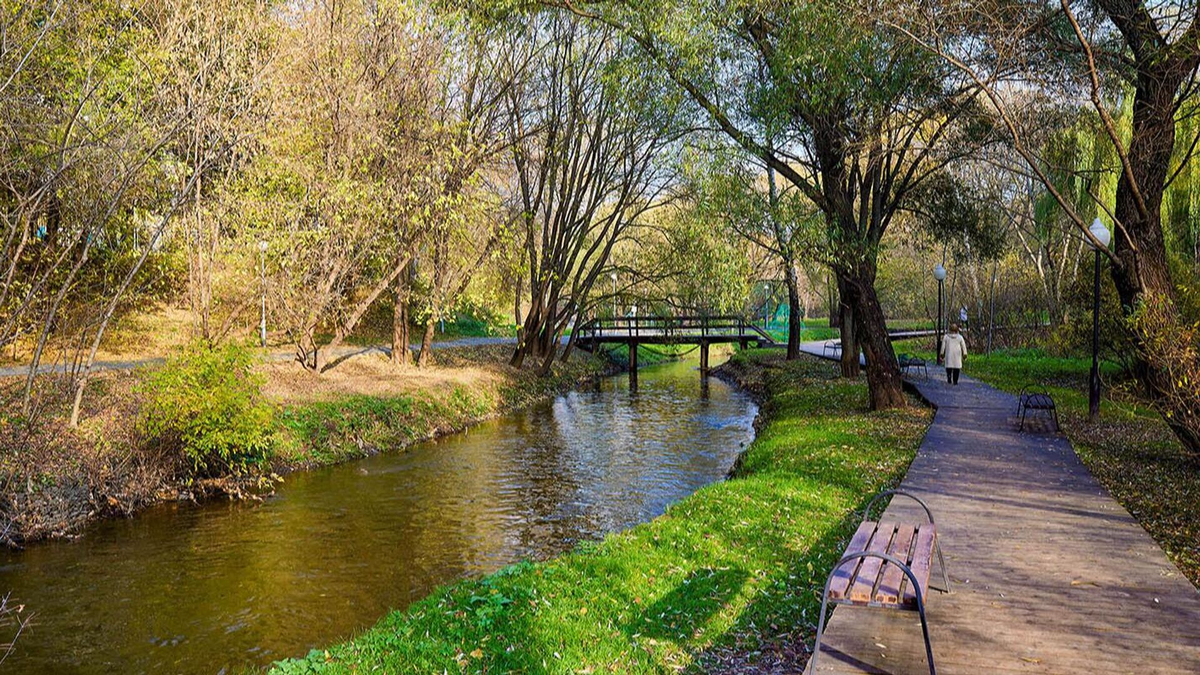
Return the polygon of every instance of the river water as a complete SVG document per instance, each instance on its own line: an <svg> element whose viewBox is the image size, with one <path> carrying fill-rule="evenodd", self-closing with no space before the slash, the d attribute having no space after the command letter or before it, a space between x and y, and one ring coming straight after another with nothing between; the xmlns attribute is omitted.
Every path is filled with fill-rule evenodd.
<svg viewBox="0 0 1200 675"><path fill-rule="evenodd" d="M742 447L752 439L756 408L748 396L713 378L703 383L692 361L641 370L638 392L630 393L625 375L604 380L595 390L575 392L440 440L338 466L293 475L263 504L221 502L157 507L130 519L97 523L75 542L49 542L0 556L0 589L34 616L0 671L20 673L221 673L261 665L345 638L448 581L489 572L522 559L541 559L570 550L577 543L657 517L671 503L724 476Z"/></svg>

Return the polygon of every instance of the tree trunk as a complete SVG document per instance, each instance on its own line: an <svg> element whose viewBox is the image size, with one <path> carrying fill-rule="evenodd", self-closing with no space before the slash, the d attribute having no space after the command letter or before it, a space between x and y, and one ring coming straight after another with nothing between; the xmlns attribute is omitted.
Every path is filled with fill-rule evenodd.
<svg viewBox="0 0 1200 675"><path fill-rule="evenodd" d="M787 347L787 360L797 359L801 356L800 345L800 340L802 328L803 311L801 305L801 296L799 286L799 280L794 262L788 262L785 277L788 294L789 312Z"/></svg>
<svg viewBox="0 0 1200 675"><path fill-rule="evenodd" d="M319 350L315 342L315 326L309 325L304 328L304 330L297 343L297 361L307 370L319 372L318 367L320 365L318 359Z"/></svg>
<svg viewBox="0 0 1200 675"><path fill-rule="evenodd" d="M431 365L432 355L432 344L437 321L431 316L426 322L422 338L421 348L418 356L417 365L420 368L425 368Z"/></svg>
<svg viewBox="0 0 1200 675"><path fill-rule="evenodd" d="M392 364L398 367L405 367L411 364L409 317L408 306L410 293L409 288L409 279L407 274L400 274L395 283L395 304L393 312L393 323L391 360Z"/></svg>
<svg viewBox="0 0 1200 675"><path fill-rule="evenodd" d="M867 377L871 409L876 410L907 407L907 400L903 392L901 374L887 329L884 314L871 278L865 274L866 278L848 278L844 284L843 301L849 296L849 302L853 309L855 336L865 355ZM843 334L843 364L847 348L846 338ZM856 347L854 351L855 363L858 355Z"/></svg>
<svg viewBox="0 0 1200 675"><path fill-rule="evenodd" d="M841 355L841 377L852 378L857 377L860 373L860 364L857 346L855 318L853 308L850 303L851 294L843 277L839 273L837 281L839 299L838 310L840 337L842 346Z"/></svg>
<svg viewBox="0 0 1200 675"><path fill-rule="evenodd" d="M1196 382L1184 382L1179 373L1193 377L1200 373L1200 363L1195 344L1178 344L1173 349L1163 341L1184 342L1195 339L1194 332L1186 329L1176 307L1176 289L1169 272L1161 221L1161 207L1175 139L1174 98L1183 79L1154 66L1145 66L1138 79L1133 106L1132 130L1128 152L1134 178L1132 183L1123 171L1117 186L1115 217L1123 226L1128 239L1119 231L1113 239L1113 250L1118 263L1111 266L1111 271L1125 314L1133 319L1135 373L1150 398L1178 438L1193 452L1200 452L1200 398L1195 395ZM1137 200L1139 190L1145 207L1144 213Z"/></svg>

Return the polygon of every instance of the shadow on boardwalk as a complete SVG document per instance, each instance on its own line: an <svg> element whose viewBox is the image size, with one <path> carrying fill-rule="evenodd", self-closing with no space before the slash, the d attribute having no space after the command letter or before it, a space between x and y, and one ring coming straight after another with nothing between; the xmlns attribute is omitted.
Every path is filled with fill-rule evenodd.
<svg viewBox="0 0 1200 675"><path fill-rule="evenodd" d="M940 369L930 368L930 377L908 380L938 413L901 487L926 498L937 519L954 593L929 593L929 621L938 673L1060 673L1200 673L1200 595L1143 529L1088 472L1062 434L1016 432L1015 397L966 378L956 388L946 385ZM928 673L918 618L912 613L839 606L829 622L819 673ZM898 500L883 519L919 520L922 515ZM821 343L813 343L804 350L821 357Z"/></svg>

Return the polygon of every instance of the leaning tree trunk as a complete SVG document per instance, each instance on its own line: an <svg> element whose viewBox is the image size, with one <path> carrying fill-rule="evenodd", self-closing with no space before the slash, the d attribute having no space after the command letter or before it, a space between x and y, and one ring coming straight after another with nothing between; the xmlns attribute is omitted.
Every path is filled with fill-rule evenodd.
<svg viewBox="0 0 1200 675"><path fill-rule="evenodd" d="M1161 221L1161 205L1175 140L1174 99L1183 78L1151 67L1140 77L1134 96L1132 130L1128 151L1133 181L1122 171L1117 188L1115 216L1124 229L1113 238L1113 251L1117 262L1110 268L1125 314L1130 318L1134 343L1135 374L1151 400L1175 434L1193 452L1200 452L1200 397L1196 396L1200 367L1196 330L1185 323L1176 308L1177 292L1169 272ZM1145 209L1138 204L1139 192Z"/></svg>
<svg viewBox="0 0 1200 675"><path fill-rule="evenodd" d="M512 367L521 368L526 357L532 355L536 358L539 353L537 349L537 341L540 334L540 327L542 323L543 303L540 297L536 293L522 325L518 332L518 344L509 363Z"/></svg>
<svg viewBox="0 0 1200 675"><path fill-rule="evenodd" d="M851 351L857 363L859 344L865 355L870 407L874 410L905 407L908 403L903 391L901 374L886 326L886 321L873 282L873 275L870 270L861 270L854 276L839 277L839 285L844 303L852 307L855 343L850 342L843 332L843 364L846 352Z"/></svg>
<svg viewBox="0 0 1200 675"><path fill-rule="evenodd" d="M422 342L417 361L418 368L425 368L431 365L432 357L432 346L436 322L432 315L426 321L422 338Z"/></svg>
<svg viewBox="0 0 1200 675"><path fill-rule="evenodd" d="M802 317L801 298L799 288L799 282L796 267L793 261L788 261L785 277L788 294L789 312L787 347L787 360L797 359L801 356L800 345L800 340L802 328Z"/></svg>

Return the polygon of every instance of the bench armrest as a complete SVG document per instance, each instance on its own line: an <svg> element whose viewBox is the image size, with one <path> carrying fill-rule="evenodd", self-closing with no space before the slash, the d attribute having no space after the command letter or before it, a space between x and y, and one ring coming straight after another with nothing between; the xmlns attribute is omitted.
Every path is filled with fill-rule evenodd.
<svg viewBox="0 0 1200 675"><path fill-rule="evenodd" d="M932 514L927 504L920 498L908 492L900 490L887 490L876 495L869 503L863 513L862 523L869 519L871 510L880 499L886 496L902 496L911 499L919 504L924 510L931 525L936 523Z"/></svg>

